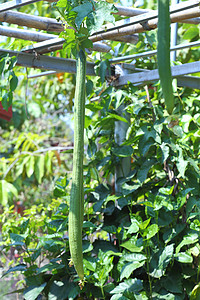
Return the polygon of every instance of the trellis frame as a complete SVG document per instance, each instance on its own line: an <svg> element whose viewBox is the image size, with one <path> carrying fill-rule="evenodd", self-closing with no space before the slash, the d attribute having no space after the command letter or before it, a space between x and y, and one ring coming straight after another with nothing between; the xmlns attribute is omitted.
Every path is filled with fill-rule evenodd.
<svg viewBox="0 0 200 300"><path fill-rule="evenodd" d="M62 48L63 40L58 40L56 35L45 33L31 32L32 40L41 42L26 50L33 53L17 52L0 49L0 52L7 52L10 56L17 55L17 64L19 65L47 70L51 70L55 72L61 72L75 73L75 61L67 59L63 59L41 55L38 56L34 53L41 53L53 51ZM132 43L137 42L137 38L136 33L144 32L148 30L154 30L157 26L157 11L144 10L117 6L119 15L131 16L131 23L127 24L122 24L118 22L114 27L103 29L93 34L90 38L94 43L99 41L113 39L113 36L119 40L125 41L132 39ZM50 18L31 16L17 12L9 11L12 9L37 2L42 0L13 0L0 5L0 21L5 21L23 26L26 20L26 26L38 29L45 28L46 31L61 32L63 29L63 25L55 20ZM175 5L170 9L171 17L171 22L182 22L196 24L200 24L200 7L199 9L200 0L190 0ZM134 84L146 84L147 82L154 81L159 79L157 70L149 71L144 71L134 74L137 70L130 67L128 71L131 73L124 76L120 76L118 80L113 84L122 85L131 82ZM200 72L200 67L199 62L187 64L185 67L179 66L172 67L172 76L179 78L182 77L181 83L187 86L187 82L190 82L189 86L191 86L191 80L193 78L188 76L183 80L184 75ZM110 61L113 63L128 59L136 59L140 56L141 57L155 55L156 51L148 51L148 52L123 58L114 58ZM20 33L22 40L29 31L21 30L10 30L9 36L20 38ZM110 49L108 45L99 43L94 50L108 52ZM189 47L196 47L200 45L197 41L196 44L178 45L171 49L171 50ZM95 75L94 71L94 67L91 63L87 65L87 75ZM195 88L200 88L200 79L194 77L194 84L192 84ZM123 65L121 67L127 69L129 65ZM38 36L38 38L33 39L33 35ZM0 33L2 28L0 27ZM18 35L16 36L16 31Z"/></svg>

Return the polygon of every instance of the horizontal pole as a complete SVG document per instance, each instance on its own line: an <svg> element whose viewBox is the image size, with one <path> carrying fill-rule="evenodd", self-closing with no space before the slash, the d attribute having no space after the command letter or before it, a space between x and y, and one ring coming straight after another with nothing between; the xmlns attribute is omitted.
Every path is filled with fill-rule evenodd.
<svg viewBox="0 0 200 300"><path fill-rule="evenodd" d="M42 49L46 49L45 53L48 52L54 51L63 48L63 44L65 40L60 38L56 35L38 32L29 30L19 29L14 28L0 25L0 35L5 36L26 40L38 42L39 43L27 47L27 52L32 52L36 51L39 53L43 53ZM93 45L92 51L107 52L111 51L111 47L107 45L100 42L94 42Z"/></svg>
<svg viewBox="0 0 200 300"><path fill-rule="evenodd" d="M110 62L115 63L123 61L136 59L144 57L149 57L157 54L157 50L151 50L153 51L148 51L141 53L119 57L113 58L109 60ZM197 42L192 42L190 43L177 45L170 48L170 51L174 51L183 49L187 48L198 47L200 46L200 41L195 41Z"/></svg>
<svg viewBox="0 0 200 300"><path fill-rule="evenodd" d="M36 68L46 70L50 70L59 73L65 72L68 73L76 73L76 61L71 59L66 59L41 55L38 57L33 54L2 49L0 49L0 54L3 53L9 54L11 56L16 56L17 60L17 65L25 67ZM121 86L125 85L129 82L138 85L143 85L149 82L159 80L158 69L149 71L147 70L119 77L118 80L114 81L113 85L117 86ZM180 76L188 74L196 73L200 72L200 62L193 62L182 65L176 66L171 67L173 77L178 77L179 81L183 79ZM87 75L96 76L94 69L95 64L87 61L87 66L86 71ZM50 75L49 72L45 75ZM196 78L196 82L198 82Z"/></svg>
<svg viewBox="0 0 200 300"><path fill-rule="evenodd" d="M32 79L44 76L48 76L57 74L57 72L55 71L48 71L39 73L35 74L29 75L27 77L28 79Z"/></svg>
<svg viewBox="0 0 200 300"><path fill-rule="evenodd" d="M115 29L120 29L141 23L150 21L156 18L158 18L158 12L156 9L155 11L151 11L148 13L141 14L132 18L129 19L129 23L124 23L124 20L116 22L115 25L110 24L102 26L102 29L97 32L95 32L95 34L99 34L104 32L105 30L108 32L111 30ZM170 7L170 16L174 14L186 12L184 11L195 8L199 6L200 2L199 0L191 0L189 1L184 2L174 5L172 6L174 7Z"/></svg>
<svg viewBox="0 0 200 300"><path fill-rule="evenodd" d="M23 29L19 29L11 27L5 26L0 25L0 35L4 36L11 37L19 39L27 40L31 41L40 42L51 39L56 38L57 36L52 34L42 33L35 31L27 30Z"/></svg>
<svg viewBox="0 0 200 300"><path fill-rule="evenodd" d="M200 89L200 77L194 76L190 76L184 75L182 76L178 76L177 79L177 84L178 86L187 87L194 89ZM39 77L46 76L54 75L58 72L52 71L46 71L48 72L43 72L36 74L30 75L29 74L28 79L34 79ZM99 100L99 97L98 98Z"/></svg>
<svg viewBox="0 0 200 300"><path fill-rule="evenodd" d="M159 80L159 74L157 69L155 70L147 71L121 76L115 81L113 83L114 86L121 86L125 85L129 82L133 84L140 85L142 85L149 82ZM196 73L200 72L200 61L196 61L198 62L194 62L172 67L171 70L172 73L172 77L176 77L188 74Z"/></svg>
<svg viewBox="0 0 200 300"><path fill-rule="evenodd" d="M0 54L5 53L12 57L12 56L16 56L17 60L17 65L25 67L36 68L46 70L52 70L57 72L60 73L64 72L69 73L76 73L76 61L72 59L67 59L42 55L36 56L35 54L31 54L23 52L20 52L2 49L0 47ZM87 62L87 66L86 71L87 75L94 76L96 75L94 69L95 64L90 62Z"/></svg>
<svg viewBox="0 0 200 300"><path fill-rule="evenodd" d="M6 22L10 24L15 24L20 26L24 26L41 30L61 33L64 29L64 27L62 22L58 22L56 19L31 15L19 12L13 11L7 11L0 13L0 22ZM199 24L200 22L200 18L191 18L193 19L183 20L184 23ZM138 9L134 9L130 8L131 12L133 9L133 13L131 16L137 15L139 14L143 14L147 11L146 10ZM129 8L123 8L124 10L128 9L129 11Z"/></svg>
<svg viewBox="0 0 200 300"><path fill-rule="evenodd" d="M0 12L3 12L8 10L22 7L22 6L30 4L41 1L42 0L12 0L14 1L5 2L7 3L0 4Z"/></svg>
<svg viewBox="0 0 200 300"><path fill-rule="evenodd" d="M121 27L116 29L115 27L109 30L100 33L98 32L92 35L90 38L93 42L103 40L109 39L111 36L115 36L115 37L127 35L131 34L140 33L151 30L157 28L158 19L156 18L148 21L148 22L144 21L136 24L129 24L126 27L122 26ZM194 7L196 8L189 9L185 11L172 14L170 17L171 19L171 23L182 22L183 20L192 18L196 17L200 17L200 8L198 7ZM143 17L145 21L145 16L143 16Z"/></svg>
<svg viewBox="0 0 200 300"><path fill-rule="evenodd" d="M177 77L177 84L178 86L187 87L194 89L200 89L200 77L194 76L190 76L184 75L186 76L181 76Z"/></svg>
<svg viewBox="0 0 200 300"><path fill-rule="evenodd" d="M64 29L62 22L58 22L56 19L31 15L15 11L6 11L1 13L0 14L0 22L5 22L11 24L15 24L20 26L24 26L41 30L53 32L57 32L59 33L63 31Z"/></svg>

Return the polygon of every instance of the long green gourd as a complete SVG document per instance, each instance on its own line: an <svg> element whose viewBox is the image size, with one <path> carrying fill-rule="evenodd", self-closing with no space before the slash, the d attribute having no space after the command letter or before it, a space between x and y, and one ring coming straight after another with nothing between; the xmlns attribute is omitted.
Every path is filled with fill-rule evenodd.
<svg viewBox="0 0 200 300"><path fill-rule="evenodd" d="M83 50L79 50L77 55L76 64L76 87L75 91L74 114L74 141L73 162L72 183L70 199L69 220L69 243L71 258L77 273L82 282L84 278L83 262L82 243L82 233L83 213L84 209L83 188L83 167L84 145L84 130L85 108L85 90L86 68L86 58L85 54Z"/></svg>
<svg viewBox="0 0 200 300"><path fill-rule="evenodd" d="M168 113L171 114L173 110L174 106L174 99L172 85L172 79L170 63L170 23L169 4L169 0L158 0L158 35L157 33L158 41L157 52L158 68L160 79L163 95Z"/></svg>

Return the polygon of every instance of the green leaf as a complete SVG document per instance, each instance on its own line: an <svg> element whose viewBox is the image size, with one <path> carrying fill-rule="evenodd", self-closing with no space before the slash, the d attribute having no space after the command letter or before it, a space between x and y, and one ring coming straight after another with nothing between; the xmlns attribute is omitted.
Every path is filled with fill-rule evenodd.
<svg viewBox="0 0 200 300"><path fill-rule="evenodd" d="M55 279L51 285L49 290L48 299L51 300L56 300L75 299L79 293L80 291L80 289L72 282L70 282L66 280L60 281L56 281Z"/></svg>
<svg viewBox="0 0 200 300"><path fill-rule="evenodd" d="M93 81L89 80L87 80L86 85L86 92L87 96L90 95L93 89Z"/></svg>
<svg viewBox="0 0 200 300"><path fill-rule="evenodd" d="M41 184L43 176L44 176L44 168L45 156L43 155L41 155L35 159L35 175L37 180L39 184Z"/></svg>
<svg viewBox="0 0 200 300"><path fill-rule="evenodd" d="M53 156L56 154L52 151L48 151L47 153L46 151L45 158L45 166L47 174L51 174L52 172L52 162Z"/></svg>
<svg viewBox="0 0 200 300"><path fill-rule="evenodd" d="M139 268L145 264L145 261L139 262L135 261L135 262L130 263L132 262L130 262L126 264L122 267L122 270L120 276L120 280L125 279L123 278L127 278L128 279L133 271Z"/></svg>
<svg viewBox="0 0 200 300"><path fill-rule="evenodd" d="M174 256L177 261L181 263L192 263L193 261L193 260L192 256L187 253L183 252L180 252Z"/></svg>
<svg viewBox="0 0 200 300"><path fill-rule="evenodd" d="M12 241L13 240L15 243L22 242L23 242L28 235L29 234L21 234L21 235L13 233L10 233L10 237Z"/></svg>
<svg viewBox="0 0 200 300"><path fill-rule="evenodd" d="M77 28L79 29L85 17L87 17L93 10L93 5L89 2L85 2L87 3L84 3L72 9L77 13L77 15L75 21Z"/></svg>
<svg viewBox="0 0 200 300"><path fill-rule="evenodd" d="M106 2L102 2L96 2L95 5L95 9L92 14L89 15L86 21L86 23L90 33L91 34L96 31L100 29L104 22L105 21L109 22L114 23L115 19L113 15L110 13L118 11L117 10L113 5L105 1Z"/></svg>
<svg viewBox="0 0 200 300"><path fill-rule="evenodd" d="M182 294L183 293L182 280L181 274L179 273L180 272L175 270L177 269L173 269L168 275L162 278L162 286L168 291L174 293L178 293Z"/></svg>
<svg viewBox="0 0 200 300"><path fill-rule="evenodd" d="M120 245L120 246L125 248L132 252L141 252L143 249L143 245L140 239L139 241L136 236L135 238L134 235L132 238L125 242Z"/></svg>
<svg viewBox="0 0 200 300"><path fill-rule="evenodd" d="M186 168L188 164L188 161L184 160L183 157L179 157L179 158L176 165L181 177L184 177L185 175Z"/></svg>
<svg viewBox="0 0 200 300"><path fill-rule="evenodd" d="M57 197L61 197L66 196L67 192L66 191L66 186L67 186L69 182L66 177L61 177L57 180L56 181L54 189L54 196Z"/></svg>
<svg viewBox="0 0 200 300"><path fill-rule="evenodd" d="M164 143L163 142L160 146L160 147L162 154L162 163L164 163L167 159L169 156L169 146Z"/></svg>
<svg viewBox="0 0 200 300"><path fill-rule="evenodd" d="M123 254L122 259L129 262L137 261L139 262L145 260L146 260L146 256L142 254L136 253L132 253L130 254Z"/></svg>
<svg viewBox="0 0 200 300"><path fill-rule="evenodd" d="M126 297L121 294L116 294L112 296L110 300L128 300L130 299Z"/></svg>
<svg viewBox="0 0 200 300"><path fill-rule="evenodd" d="M164 195L168 195L168 196L172 194L174 189L174 186L172 186L170 187L161 188L159 189L159 193L160 193Z"/></svg>
<svg viewBox="0 0 200 300"><path fill-rule="evenodd" d="M14 267L12 267L2 275L4 276L12 272L20 271L23 272L21 271L26 271L27 270L27 266L24 264L21 264L17 265Z"/></svg>
<svg viewBox="0 0 200 300"><path fill-rule="evenodd" d="M159 230L159 228L157 224L153 224L151 225L145 229L144 233L143 233L147 240L152 238L152 237L156 235Z"/></svg>
<svg viewBox="0 0 200 300"><path fill-rule="evenodd" d="M157 162L156 159L152 158L154 159L147 159L142 165L139 169L138 173L137 174L137 178L140 183L144 182L146 179L150 168Z"/></svg>
<svg viewBox="0 0 200 300"><path fill-rule="evenodd" d="M150 273L150 274L152 277L159 278L164 275L167 267L173 256L174 244L172 244L167 246L162 250L157 251L152 257L150 261L150 267L149 265Z"/></svg>
<svg viewBox="0 0 200 300"><path fill-rule="evenodd" d="M113 148L112 149L113 154L120 157L127 157L132 155L133 154L133 150L132 146L124 145L126 146L120 146Z"/></svg>
<svg viewBox="0 0 200 300"><path fill-rule="evenodd" d="M68 0L59 0L56 5L56 6L61 7L66 7L67 5Z"/></svg>
<svg viewBox="0 0 200 300"><path fill-rule="evenodd" d="M83 259L84 267L85 265L86 269L91 270L89 271L95 272L96 266L96 262L94 261L90 261L90 258L86 258L88 259Z"/></svg>
<svg viewBox="0 0 200 300"><path fill-rule="evenodd" d="M8 203L8 199L9 193L10 193L16 197L18 197L18 192L14 185L10 183L5 180L0 180L0 203L4 206Z"/></svg>
<svg viewBox="0 0 200 300"><path fill-rule="evenodd" d="M103 83L105 79L107 73L108 67L108 62L106 60L102 60L104 61L101 61L99 69L99 73L102 84Z"/></svg>
<svg viewBox="0 0 200 300"><path fill-rule="evenodd" d="M178 246L176 248L176 254L178 254L179 253L181 248L184 246L192 244L197 243L199 238L198 239L198 234L194 233L195 234L191 234L187 236L185 236Z"/></svg>
<svg viewBox="0 0 200 300"><path fill-rule="evenodd" d="M14 73L14 71L11 79L10 82L10 87L11 91L14 91L16 88L18 84L18 79L16 75Z"/></svg>
<svg viewBox="0 0 200 300"><path fill-rule="evenodd" d="M137 233L139 230L139 225L137 221L136 220L134 221L133 219L132 223L128 229L128 233L127 231L128 234Z"/></svg>
<svg viewBox="0 0 200 300"><path fill-rule="evenodd" d="M121 283L110 292L112 294L117 294L122 293L123 295L123 293L128 291L135 292L139 292L143 289L143 285L141 280L134 278L136 279L131 279L125 280L125 281Z"/></svg>
<svg viewBox="0 0 200 300"><path fill-rule="evenodd" d="M27 160L25 167L26 165L26 173L29 179L31 177L34 172L34 166L35 162L34 157L32 154L28 159L28 162Z"/></svg>
<svg viewBox="0 0 200 300"><path fill-rule="evenodd" d="M1 58L1 57L0 55L1 60L0 58L0 74L2 74L5 66L5 58Z"/></svg>
<svg viewBox="0 0 200 300"><path fill-rule="evenodd" d="M140 183L136 183L132 185L130 185L126 183L122 185L122 191L123 195L127 196L128 195L132 193L137 190L137 189L141 187L141 184Z"/></svg>
<svg viewBox="0 0 200 300"><path fill-rule="evenodd" d="M83 248L82 252L85 253L87 253L93 250L93 245L88 241L83 240L82 248Z"/></svg>
<svg viewBox="0 0 200 300"><path fill-rule="evenodd" d="M5 188L6 182L5 180L0 180L0 195L1 203L4 207L8 202L8 195L7 188Z"/></svg>
<svg viewBox="0 0 200 300"><path fill-rule="evenodd" d="M149 224L151 220L151 218L148 218L148 219L140 223L139 226L141 230L145 230Z"/></svg>
<svg viewBox="0 0 200 300"><path fill-rule="evenodd" d="M47 284L48 283L43 283L42 285L38 286L31 286L24 290L23 297L24 295L25 300L33 300L37 299L37 298L44 289Z"/></svg>
<svg viewBox="0 0 200 300"><path fill-rule="evenodd" d="M37 274L48 272L52 271L53 270L57 270L62 269L66 266L63 264L58 263L60 264L52 262L51 262L50 263L45 265L40 268L37 269Z"/></svg>
<svg viewBox="0 0 200 300"><path fill-rule="evenodd" d="M197 26L191 25L190 26L187 30L183 35L183 37L182 35L183 39L187 40L191 40L197 36L199 35L199 30Z"/></svg>
<svg viewBox="0 0 200 300"><path fill-rule="evenodd" d="M192 300L199 300L200 298L200 283L196 285L195 286L192 291L189 299Z"/></svg>

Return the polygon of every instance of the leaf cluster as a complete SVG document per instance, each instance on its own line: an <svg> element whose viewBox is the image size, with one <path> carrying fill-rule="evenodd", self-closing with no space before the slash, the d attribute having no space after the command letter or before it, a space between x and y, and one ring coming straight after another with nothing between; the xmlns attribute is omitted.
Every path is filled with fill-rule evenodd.
<svg viewBox="0 0 200 300"><path fill-rule="evenodd" d="M7 111L10 106L11 106L13 98L13 93L15 90L18 84L18 79L13 69L16 63L16 57L9 57L9 55L5 54L1 54L0 57L0 73L2 77L0 89L0 100L4 109Z"/></svg>

